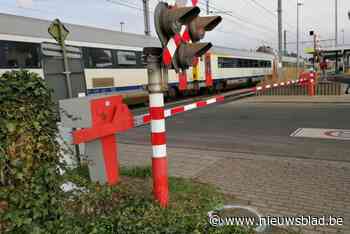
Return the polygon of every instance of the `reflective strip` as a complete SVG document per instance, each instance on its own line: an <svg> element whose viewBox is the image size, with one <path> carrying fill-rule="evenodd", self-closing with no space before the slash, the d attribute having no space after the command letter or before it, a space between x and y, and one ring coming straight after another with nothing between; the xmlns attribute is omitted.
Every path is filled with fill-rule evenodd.
<svg viewBox="0 0 350 234"><path fill-rule="evenodd" d="M180 33L180 35L183 35L184 34L186 30L186 26L184 25L182 25Z"/></svg>
<svg viewBox="0 0 350 234"><path fill-rule="evenodd" d="M156 145L152 146L153 156L153 158L162 158L167 156L166 144L165 146L165 144L163 145Z"/></svg>
<svg viewBox="0 0 350 234"><path fill-rule="evenodd" d="M208 105L205 101L200 101L196 103L198 109L199 108L204 107Z"/></svg>
<svg viewBox="0 0 350 234"><path fill-rule="evenodd" d="M150 107L162 107L164 106L164 102L163 93L153 93L155 94L150 94L149 96L150 100L149 101L151 102L149 103Z"/></svg>
<svg viewBox="0 0 350 234"><path fill-rule="evenodd" d="M168 49L171 56L172 57L173 57L176 51L177 47L175 40L172 38L171 38L168 43L167 45L167 49Z"/></svg>
<svg viewBox="0 0 350 234"><path fill-rule="evenodd" d="M134 125L135 127L143 125L145 123L144 120L144 116L146 115L143 115L139 116L135 116L134 119Z"/></svg>
<svg viewBox="0 0 350 234"><path fill-rule="evenodd" d="M171 109L168 109L164 111L164 114L165 118L168 117L172 116L171 115Z"/></svg>
<svg viewBox="0 0 350 234"><path fill-rule="evenodd" d="M195 103L188 105L184 106L184 110L187 111L197 108L197 107L196 103Z"/></svg>
<svg viewBox="0 0 350 234"><path fill-rule="evenodd" d="M224 99L224 96L220 96L216 97L216 100L217 102L224 101L225 97Z"/></svg>
<svg viewBox="0 0 350 234"><path fill-rule="evenodd" d="M163 63L166 65L170 65L172 61L172 57L168 49L166 48L164 48L163 53Z"/></svg>
<svg viewBox="0 0 350 234"><path fill-rule="evenodd" d="M151 132L156 133L166 132L165 131L165 123L164 119L162 120L151 120Z"/></svg>
<svg viewBox="0 0 350 234"><path fill-rule="evenodd" d="M184 112L184 107L182 106L178 107L176 107L171 109L171 114L174 115L179 113Z"/></svg>
<svg viewBox="0 0 350 234"><path fill-rule="evenodd" d="M216 98L212 98L214 99L210 99L205 102L208 104L212 104L216 102Z"/></svg>
<svg viewBox="0 0 350 234"><path fill-rule="evenodd" d="M151 133L151 139L152 145L162 145L166 144L166 136L165 132L161 132L163 133Z"/></svg>

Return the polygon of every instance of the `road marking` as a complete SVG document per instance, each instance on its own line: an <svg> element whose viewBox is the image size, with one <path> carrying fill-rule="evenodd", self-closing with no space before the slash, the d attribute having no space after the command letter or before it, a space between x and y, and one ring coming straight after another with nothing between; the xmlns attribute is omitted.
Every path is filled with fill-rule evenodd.
<svg viewBox="0 0 350 234"><path fill-rule="evenodd" d="M350 140L350 130L340 129L327 129L309 128L299 128L289 136L294 137L314 138L326 139L345 140Z"/></svg>

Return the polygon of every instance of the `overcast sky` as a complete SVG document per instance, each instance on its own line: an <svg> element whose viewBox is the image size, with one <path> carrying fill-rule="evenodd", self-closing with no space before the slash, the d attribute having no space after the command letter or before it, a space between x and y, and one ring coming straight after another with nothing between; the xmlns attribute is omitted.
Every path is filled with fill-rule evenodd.
<svg viewBox="0 0 350 234"><path fill-rule="evenodd" d="M144 30L142 6L142 0L32 0L34 4L29 8L22 8L18 7L15 0L1 0L0 11L1 12L47 19L60 18L62 21L72 23L84 25L88 25L116 30L120 30L120 22L125 22L124 31L142 34ZM210 0L210 11L216 11L225 18L222 23L215 31L207 34L206 40L214 42L214 44L237 48L254 49L263 44L277 48L277 0ZM320 33L322 39L334 39L335 17L335 0L304 0L301 9L301 34L302 40L306 41L311 39L308 35L308 30L314 30ZM297 0L283 0L283 26L287 33L288 51L295 51L297 16ZM350 8L350 0L338 0L339 8L339 44L343 44L343 36L342 29L344 29L345 40L345 44L350 44L350 22L347 13ZM199 5L202 9L203 14L205 14L205 4L207 0L200 0ZM150 0L151 11L152 11L159 0ZM322 42L322 46L332 45L333 41ZM152 20L152 35L156 35L153 28L153 18ZM303 48L312 46L306 43ZM29 0L17 0L20 1L31 1ZM153 15L151 12L151 19Z"/></svg>

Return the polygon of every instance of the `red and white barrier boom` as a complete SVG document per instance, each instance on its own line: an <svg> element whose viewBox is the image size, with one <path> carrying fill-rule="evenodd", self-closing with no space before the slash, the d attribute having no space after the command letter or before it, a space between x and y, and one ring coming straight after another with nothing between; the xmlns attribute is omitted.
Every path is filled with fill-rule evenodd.
<svg viewBox="0 0 350 234"><path fill-rule="evenodd" d="M166 118L177 115L177 114L181 113L200 108L216 103L223 102L224 100L224 96L218 96L202 101L194 102L194 103L182 106L179 106L164 110L164 117ZM151 117L150 113L147 113L142 115L136 116L134 118L134 126L136 127L148 124L150 123Z"/></svg>
<svg viewBox="0 0 350 234"><path fill-rule="evenodd" d="M286 82L275 83L262 86L256 86L254 91L257 92L274 88L280 87L284 87L297 84L300 85L309 87L308 88L308 95L311 96L315 96L316 75L316 73L312 72L305 72L300 75L299 79L295 80L291 80Z"/></svg>

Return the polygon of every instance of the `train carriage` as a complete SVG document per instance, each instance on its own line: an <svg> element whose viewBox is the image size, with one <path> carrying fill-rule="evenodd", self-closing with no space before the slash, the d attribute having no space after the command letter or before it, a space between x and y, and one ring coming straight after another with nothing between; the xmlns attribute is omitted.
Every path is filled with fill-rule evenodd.
<svg viewBox="0 0 350 234"><path fill-rule="evenodd" d="M157 38L141 35L126 33L79 25L65 24L70 32L66 44L79 49L83 55L79 58L70 59L70 67L72 79L73 96L77 96L81 93L88 95L96 95L110 93L120 93L127 98L129 103L147 102L147 72L142 53L143 47L159 47L160 43ZM13 69L28 69L44 77L53 90L55 99L62 99L67 98L67 93L62 66L62 58L46 55L43 50L45 44L55 42L49 35L47 30L51 22L44 20L6 14L0 14L0 74ZM206 89L208 77L212 79L213 87L218 90L236 86L245 83L255 83L272 73L272 68L275 56L265 53L239 50L216 46L211 49L209 53L199 58L196 66L187 70L186 74L188 81L187 90ZM171 69L169 75L169 90L168 95L175 96L182 92L178 89L179 83L178 75Z"/></svg>

